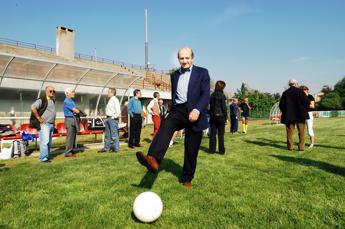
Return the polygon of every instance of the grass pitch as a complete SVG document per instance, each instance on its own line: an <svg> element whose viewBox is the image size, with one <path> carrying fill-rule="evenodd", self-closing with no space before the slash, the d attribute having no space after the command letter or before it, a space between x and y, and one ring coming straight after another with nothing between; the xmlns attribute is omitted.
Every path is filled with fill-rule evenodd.
<svg viewBox="0 0 345 229"><path fill-rule="evenodd" d="M39 163L37 157L31 157L0 161L0 228L223 228L345 228L345 148L344 119L315 119L316 144L314 149L302 152L286 150L285 136L285 127L281 125L272 125L264 121L250 121L248 134L230 135L228 126L225 137L226 155L208 154L208 138L204 138L199 154L197 170L191 190L186 190L178 181L182 169L183 159L183 143L179 142L169 149L158 174L151 174L136 162L135 151L124 146L119 154L98 154L95 149L79 153L76 159L65 158L61 155L56 156L50 164ZM132 205L136 195L149 190L155 192L162 198L164 206L163 215L153 224L142 224L135 219L132 213ZM144 129L142 136L143 152L147 151L153 127L149 126Z"/></svg>

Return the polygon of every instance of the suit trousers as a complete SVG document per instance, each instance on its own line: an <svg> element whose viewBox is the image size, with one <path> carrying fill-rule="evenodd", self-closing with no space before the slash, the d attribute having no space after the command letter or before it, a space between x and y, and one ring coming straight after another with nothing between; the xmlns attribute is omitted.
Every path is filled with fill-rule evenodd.
<svg viewBox="0 0 345 229"><path fill-rule="evenodd" d="M169 146L170 141L175 131L185 128L184 153L184 162L183 169L181 177L181 182L189 182L193 179L196 168L197 162L197 158L202 138L202 131L193 131L190 123L188 119L189 113L186 104L182 104L180 105L174 105L171 110L168 116L161 125L158 131L149 148L148 155L155 157L158 162L161 163L164 157Z"/></svg>
<svg viewBox="0 0 345 229"><path fill-rule="evenodd" d="M225 117L221 116L219 117L215 117L210 119L210 131L209 148L209 152L211 153L215 153L216 149L216 136L218 132L218 150L220 154L224 154L225 152L224 142L225 122Z"/></svg>
<svg viewBox="0 0 345 229"><path fill-rule="evenodd" d="M305 122L294 122L292 123L286 123L287 141L287 146L288 150L292 150L293 149L294 141L294 136L293 138L294 133L295 125L297 125L299 139L298 148L299 150L303 151L305 146Z"/></svg>
<svg viewBox="0 0 345 229"><path fill-rule="evenodd" d="M133 114L133 117L130 117L130 126L129 141L128 146L139 146L140 142L140 138L142 125L142 119L141 114Z"/></svg>

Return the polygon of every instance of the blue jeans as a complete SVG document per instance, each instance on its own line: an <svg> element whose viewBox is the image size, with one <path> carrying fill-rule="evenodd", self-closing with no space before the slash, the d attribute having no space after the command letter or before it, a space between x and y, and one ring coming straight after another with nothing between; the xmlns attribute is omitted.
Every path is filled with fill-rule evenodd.
<svg viewBox="0 0 345 229"><path fill-rule="evenodd" d="M54 124L49 123L45 123L40 125L39 137L40 145L40 158L39 156L40 161L46 161L49 159L49 155L52 143L52 136L54 129Z"/></svg>
<svg viewBox="0 0 345 229"><path fill-rule="evenodd" d="M118 120L115 120L111 118L107 118L105 122L105 132L104 149L105 151L109 151L111 149L116 152L118 152L120 149L119 143L118 124Z"/></svg>

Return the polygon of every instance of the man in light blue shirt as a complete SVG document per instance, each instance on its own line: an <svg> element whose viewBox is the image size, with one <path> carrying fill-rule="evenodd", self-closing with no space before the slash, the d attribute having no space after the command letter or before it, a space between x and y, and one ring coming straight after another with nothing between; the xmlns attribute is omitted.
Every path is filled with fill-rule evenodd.
<svg viewBox="0 0 345 229"><path fill-rule="evenodd" d="M142 146L140 144L140 138L142 123L141 110L142 112L141 102L139 99L141 96L141 92L139 89L135 89L134 92L134 97L131 98L128 104L128 113L130 117L130 129L128 147L130 148L134 148L134 146L138 147Z"/></svg>

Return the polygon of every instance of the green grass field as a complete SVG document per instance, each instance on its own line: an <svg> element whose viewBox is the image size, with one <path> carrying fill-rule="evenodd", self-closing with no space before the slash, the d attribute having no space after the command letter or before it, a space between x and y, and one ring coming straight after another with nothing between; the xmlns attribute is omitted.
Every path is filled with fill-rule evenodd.
<svg viewBox="0 0 345 229"><path fill-rule="evenodd" d="M315 119L316 147L303 152L286 150L285 135L285 127L281 125L271 125L266 121L252 121L249 127L249 133L234 135L226 133L226 155L207 154L208 138L204 138L199 154L197 170L191 191L186 189L178 182L183 160L183 145L181 141L169 149L158 174L151 174L137 163L135 155L136 150L130 150L124 145L120 154L98 154L96 150L82 152L75 159L67 159L60 155L56 156L51 164L39 163L37 156L4 161L0 161L0 228L163 228L345 228L345 119ZM132 213L132 205L136 195L149 190L161 195L164 205L163 215L153 224L142 224L135 219ZM149 126L144 129L142 137L143 151L147 150L153 127Z"/></svg>

